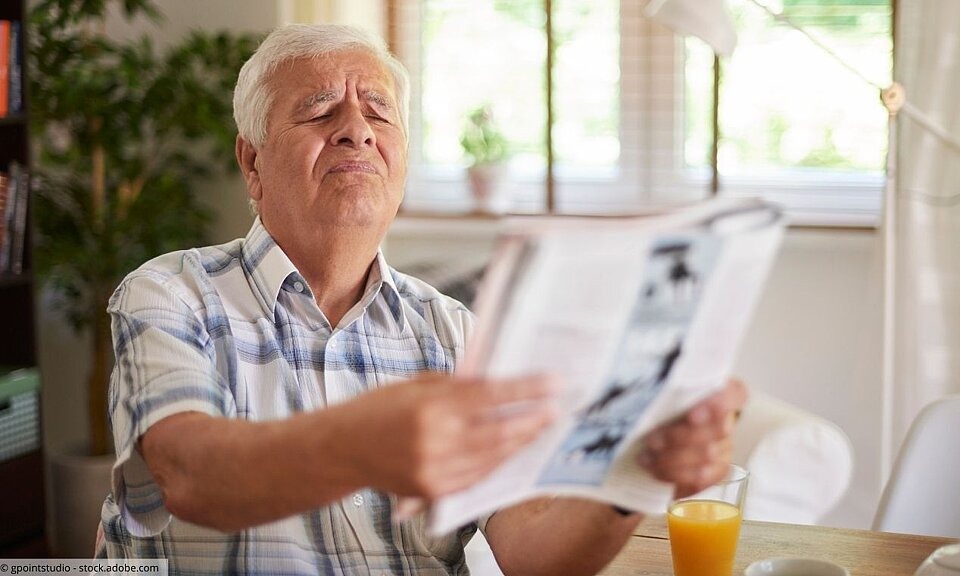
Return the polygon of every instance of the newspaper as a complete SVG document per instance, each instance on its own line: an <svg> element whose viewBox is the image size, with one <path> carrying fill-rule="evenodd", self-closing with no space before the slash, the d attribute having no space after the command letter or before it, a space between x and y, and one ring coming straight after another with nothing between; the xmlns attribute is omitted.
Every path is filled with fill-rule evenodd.
<svg viewBox="0 0 960 576"><path fill-rule="evenodd" d="M663 514L674 487L654 479L636 461L642 443L634 441L656 426L676 416L723 386L734 365L737 349L778 248L785 220L778 208L760 200L714 200L652 216L605 218L530 218L514 221L501 236L475 301L479 323L460 369L465 374L499 377L552 372L561 382L560 417L539 438L501 465L480 483L434 502L429 517L431 531L441 534L503 507L538 496L561 495L584 497L651 514Z"/></svg>

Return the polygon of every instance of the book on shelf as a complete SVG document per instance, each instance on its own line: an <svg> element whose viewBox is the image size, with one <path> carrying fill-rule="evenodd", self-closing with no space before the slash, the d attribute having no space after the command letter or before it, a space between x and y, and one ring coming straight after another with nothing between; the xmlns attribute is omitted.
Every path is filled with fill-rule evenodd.
<svg viewBox="0 0 960 576"><path fill-rule="evenodd" d="M25 241L29 191L29 176L23 166L16 162L11 162L6 173L0 173L0 203L3 207L0 217L2 221L0 227L0 273L22 273L23 262L25 251Z"/></svg>
<svg viewBox="0 0 960 576"><path fill-rule="evenodd" d="M22 34L21 21L0 20L0 118L23 112L22 67L23 57Z"/></svg>
<svg viewBox="0 0 960 576"><path fill-rule="evenodd" d="M22 38L21 21L11 21L10 28L8 78L8 115L17 114L23 112L23 83L22 66L24 55L24 48Z"/></svg>
<svg viewBox="0 0 960 576"><path fill-rule="evenodd" d="M6 230L6 208L9 196L8 176L5 172L0 172L0 254L2 253L5 246ZM4 256L0 255L0 261L1 263Z"/></svg>
<svg viewBox="0 0 960 576"><path fill-rule="evenodd" d="M11 50L11 21L5 20L0 20L0 117L8 116L9 108L9 66Z"/></svg>

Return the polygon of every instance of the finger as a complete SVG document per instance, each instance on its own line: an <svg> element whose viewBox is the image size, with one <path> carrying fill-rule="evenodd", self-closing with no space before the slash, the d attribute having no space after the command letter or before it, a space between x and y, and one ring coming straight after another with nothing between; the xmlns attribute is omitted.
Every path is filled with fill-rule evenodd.
<svg viewBox="0 0 960 576"><path fill-rule="evenodd" d="M464 478L471 478L475 480L494 469L506 459L536 439L548 425L554 421L556 414L554 410L546 409L527 412L504 419L493 419L479 425L456 430L452 427L448 428L449 433L443 436L443 440L434 444L429 461L429 476L444 478L459 486Z"/></svg>
<svg viewBox="0 0 960 576"><path fill-rule="evenodd" d="M474 471L476 475L476 481L484 478L495 470L505 461L516 454L522 449L528 446L532 441L536 439L537 433L526 437L516 436L509 441L498 445L494 448L488 451L485 459L478 459Z"/></svg>
<svg viewBox="0 0 960 576"><path fill-rule="evenodd" d="M481 381L479 386L473 387L474 399L488 408L509 406L515 404L522 406L522 403L556 399L559 389L559 384L555 378L545 375L534 375L521 377Z"/></svg>
<svg viewBox="0 0 960 576"><path fill-rule="evenodd" d="M685 420L691 424L697 425L711 422L723 422L728 418L729 414L737 412L742 409L748 399L748 390L742 381L735 378L730 378L722 389L698 403L687 412Z"/></svg>
<svg viewBox="0 0 960 576"><path fill-rule="evenodd" d="M444 481L435 482L429 497L434 497L469 487L487 476L505 461L530 443L538 436L539 432L516 434L501 442L485 446L481 451L476 451L469 455L449 460L443 468L437 470L436 475Z"/></svg>
<svg viewBox="0 0 960 576"><path fill-rule="evenodd" d="M478 452L497 450L500 445L512 444L518 439L523 443L527 443L538 436L547 427L555 421L557 412L552 405L542 405L539 409L520 412L515 413L507 417L488 420L469 431L465 444L466 451Z"/></svg>
<svg viewBox="0 0 960 576"><path fill-rule="evenodd" d="M646 450L654 452L669 451L688 446L707 443L729 437L733 428L732 420L729 419L722 424L692 425L685 422L663 426L648 433L644 438L644 446Z"/></svg>
<svg viewBox="0 0 960 576"><path fill-rule="evenodd" d="M551 413L544 414L511 420L479 431L471 440L475 447L471 449L478 470L485 474L491 471L503 462L536 440L555 419L555 414Z"/></svg>
<svg viewBox="0 0 960 576"><path fill-rule="evenodd" d="M731 449L727 446L722 446L709 450L710 453L689 451L652 459L646 468L658 479L675 484L698 487L702 489L715 483L722 479L729 465Z"/></svg>
<svg viewBox="0 0 960 576"><path fill-rule="evenodd" d="M465 451L481 449L497 442L504 436L521 434L525 437L538 432L556 417L558 409L553 400L527 401L510 404L510 410L504 410L488 401L478 401L477 398L486 399L489 393L482 391L464 394L418 395L414 397L416 407L412 415L411 434L413 443L419 445L419 452L425 462L434 459L439 461ZM472 387L459 384L454 386L460 392Z"/></svg>
<svg viewBox="0 0 960 576"><path fill-rule="evenodd" d="M406 496L414 496L431 501L441 497L467 488L477 483L483 476L479 474L475 463L463 460L449 466L432 471L430 481L415 486Z"/></svg>
<svg viewBox="0 0 960 576"><path fill-rule="evenodd" d="M467 487L475 483L491 472L507 458L537 436L517 436L506 442L492 446L484 446L478 450L465 449L451 450L444 447L442 452L436 452L417 465L412 465L410 471L410 480L407 490L401 494L432 499Z"/></svg>
<svg viewBox="0 0 960 576"><path fill-rule="evenodd" d="M667 451L660 453L645 453L641 455L641 461L646 463L647 467L655 467L663 473L669 473L673 471L710 465L716 462L728 462L732 454L732 443L728 440L722 440L701 445L693 446L680 450Z"/></svg>
<svg viewBox="0 0 960 576"><path fill-rule="evenodd" d="M692 495L700 492L719 482L724 478L728 468L728 464L719 464L712 467L703 473L699 481L687 482L675 482L675 496L679 498Z"/></svg>

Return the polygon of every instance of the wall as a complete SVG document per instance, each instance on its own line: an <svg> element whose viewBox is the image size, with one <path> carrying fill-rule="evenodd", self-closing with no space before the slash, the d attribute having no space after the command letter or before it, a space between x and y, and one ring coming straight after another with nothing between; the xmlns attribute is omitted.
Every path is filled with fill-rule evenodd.
<svg viewBox="0 0 960 576"><path fill-rule="evenodd" d="M780 254L741 350L737 373L752 386L807 409L840 425L851 439L855 450L854 476L850 491L825 524L849 527L869 527L878 499L882 481L880 457L881 416L882 303L879 237L874 232L811 230L798 229L788 232Z"/></svg>

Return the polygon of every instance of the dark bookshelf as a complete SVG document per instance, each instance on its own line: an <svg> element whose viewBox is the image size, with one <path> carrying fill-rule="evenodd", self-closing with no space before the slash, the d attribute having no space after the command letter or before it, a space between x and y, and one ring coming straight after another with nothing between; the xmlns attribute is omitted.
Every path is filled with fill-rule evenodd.
<svg viewBox="0 0 960 576"><path fill-rule="evenodd" d="M0 288L11 287L25 285L31 285L33 282L33 277L32 273L28 271L23 271L25 272L15 274L13 273L0 273Z"/></svg>
<svg viewBox="0 0 960 576"><path fill-rule="evenodd" d="M42 557L46 555L45 530L43 459L42 449L37 449L0 460L0 558L23 557ZM21 273L0 273L0 374L11 368L35 367L37 360L36 345L35 282L30 255L30 235L28 225ZM26 88L28 71L25 56L21 62L24 111L0 118L0 171L7 171L11 162L17 162L29 172L31 166L28 122L29 108ZM28 12L26 0L1 0L0 5L0 20L20 21L20 42L23 46L28 33L26 22ZM0 418L11 416L9 402L0 407ZM30 208L28 203L27 216L30 221ZM0 435L0 444L7 439Z"/></svg>
<svg viewBox="0 0 960 576"><path fill-rule="evenodd" d="M27 123L27 116L22 113L17 113L6 116L0 118L0 126L15 126L20 125L25 126Z"/></svg>

